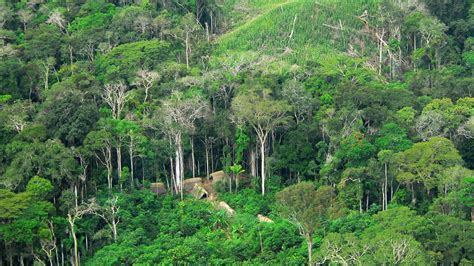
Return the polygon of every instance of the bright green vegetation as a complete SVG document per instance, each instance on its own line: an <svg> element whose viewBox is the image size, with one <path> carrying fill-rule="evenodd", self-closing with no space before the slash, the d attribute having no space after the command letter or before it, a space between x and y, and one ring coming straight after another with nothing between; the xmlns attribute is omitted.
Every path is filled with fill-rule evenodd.
<svg viewBox="0 0 474 266"><path fill-rule="evenodd" d="M348 50L350 46L364 54L369 54L374 47L367 33L361 31L365 23L358 18L366 11L370 14L376 13L379 1L374 0L360 1L339 1L326 0L322 1L285 1L268 8L261 14L219 38L217 52L222 54L229 50L247 51L252 50L275 56L281 56L286 60L299 63L319 59L324 53Z"/></svg>
<svg viewBox="0 0 474 266"><path fill-rule="evenodd" d="M474 10L473 1L457 0L318 0L115 0L47 1L0 2L0 265L433 265L474 265Z"/></svg>

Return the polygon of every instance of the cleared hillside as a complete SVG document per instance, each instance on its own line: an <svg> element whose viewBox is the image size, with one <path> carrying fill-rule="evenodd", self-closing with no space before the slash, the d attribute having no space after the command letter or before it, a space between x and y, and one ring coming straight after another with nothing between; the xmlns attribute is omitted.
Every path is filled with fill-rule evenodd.
<svg viewBox="0 0 474 266"><path fill-rule="evenodd" d="M303 61L316 59L327 50L336 50L345 52L349 51L364 55L369 53L376 43L363 31L364 23L360 17L366 13L370 20L370 14L374 14L377 9L379 0L364 0L352 1L330 0L320 0L318 1L271 1L271 4L261 5L261 1L254 1L254 7L262 7L261 12L240 26L217 39L218 45L217 53L224 53L229 50L240 51L260 51L270 55L281 55L289 61Z"/></svg>

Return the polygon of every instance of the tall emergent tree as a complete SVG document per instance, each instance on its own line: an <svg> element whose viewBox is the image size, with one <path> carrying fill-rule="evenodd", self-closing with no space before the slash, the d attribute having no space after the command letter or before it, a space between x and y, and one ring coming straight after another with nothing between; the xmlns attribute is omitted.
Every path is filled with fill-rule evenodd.
<svg viewBox="0 0 474 266"><path fill-rule="evenodd" d="M462 159L458 152L451 141L445 138L439 137L434 137L428 141L417 143L403 152L397 154L398 173L396 177L399 182L409 185L412 192L412 202L416 203L414 184L422 183L429 196L430 190L438 186L441 179L441 174L443 170L455 165L463 163Z"/></svg>
<svg viewBox="0 0 474 266"><path fill-rule="evenodd" d="M111 109L111 114L115 125L121 119L121 115L127 101L130 95L127 86L122 82L116 82L118 83L106 84L104 90L102 97L103 99ZM117 171L119 179L121 178L122 168L122 153L121 149L122 145L122 139L120 134L116 134L117 136L115 144L116 144L117 167Z"/></svg>
<svg viewBox="0 0 474 266"><path fill-rule="evenodd" d="M183 140L183 135L193 130L195 126L194 124L196 120L205 116L208 109L208 105L204 98L198 94L191 93L187 95L176 90L168 99L163 102L158 115L159 115L158 119L165 134L168 136L175 147L175 172L174 176L175 182L175 192L182 194L182 183L184 179L184 163Z"/></svg>
<svg viewBox="0 0 474 266"><path fill-rule="evenodd" d="M257 91L253 90L245 94L240 94L233 100L232 107L236 124L237 123L247 123L252 127L257 135L260 146L261 164L261 191L263 196L265 193L265 147L269 134L279 126L286 124L288 120L288 113L290 110L290 105L285 101L279 100L275 100L271 98L269 90Z"/></svg>

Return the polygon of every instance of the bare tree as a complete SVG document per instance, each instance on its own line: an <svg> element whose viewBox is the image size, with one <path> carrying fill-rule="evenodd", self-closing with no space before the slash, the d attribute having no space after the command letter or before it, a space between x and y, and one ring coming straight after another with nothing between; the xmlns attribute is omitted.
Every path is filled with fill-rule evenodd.
<svg viewBox="0 0 474 266"><path fill-rule="evenodd" d="M127 86L122 82L116 82L118 83L106 84L104 88L104 92L102 97L104 101L108 104L112 111L112 118L117 120L121 119L121 115L127 101L130 95L130 92L127 92ZM121 136L118 136L116 143L115 141L116 146L117 166L118 175L120 179L122 173L121 147L122 145Z"/></svg>
<svg viewBox="0 0 474 266"><path fill-rule="evenodd" d="M6 5L2 5L4 4L0 5L0 29L2 29L7 22L8 21L12 18L13 14L10 8Z"/></svg>
<svg viewBox="0 0 474 266"><path fill-rule="evenodd" d="M102 218L107 225L110 229L111 230L114 241L116 241L118 233L117 232L117 225L119 224L120 220L119 214L120 208L117 203L118 201L118 196L113 196L113 197L108 200L107 199L106 205L101 207L94 210L94 214Z"/></svg>
<svg viewBox="0 0 474 266"><path fill-rule="evenodd" d="M119 81L120 82L105 85L103 94L102 98L112 110L112 119L120 119L121 114L128 99L130 94L127 90L127 86L123 82Z"/></svg>
<svg viewBox="0 0 474 266"><path fill-rule="evenodd" d="M294 80L290 80L284 87L282 91L282 95L288 102L291 106L292 112L297 125L304 120L306 116L307 116L311 113L313 105L311 101L311 96L304 88L303 84Z"/></svg>
<svg viewBox="0 0 474 266"><path fill-rule="evenodd" d="M40 239L40 243L42 251L46 254L50 263L50 266L53 266L53 262L52 259L53 255L53 251L57 248L56 243L56 238L54 232L54 227L53 223L50 219L48 222L48 237Z"/></svg>
<svg viewBox="0 0 474 266"><path fill-rule="evenodd" d="M49 86L49 79L50 71L53 70L54 70L54 66L56 63L56 61L54 57L49 57L45 60L40 61L41 67L42 67L43 75L44 89L47 90L48 90Z"/></svg>
<svg viewBox="0 0 474 266"><path fill-rule="evenodd" d="M208 136L206 135L203 140L201 140L204 145L205 149L206 165L206 176L209 180L210 172L210 160L213 160L212 156L210 159L210 151L212 148L213 143L216 141L216 138L211 136Z"/></svg>
<svg viewBox="0 0 474 266"><path fill-rule="evenodd" d="M148 14L139 14L133 21L133 23L136 30L137 30L143 35L148 31L149 31L152 26L153 22L152 17Z"/></svg>
<svg viewBox="0 0 474 266"><path fill-rule="evenodd" d="M33 104L29 101L17 101L13 104L5 106L5 112L8 118L6 126L12 129L18 133L22 131L29 123L29 114L33 109Z"/></svg>
<svg viewBox="0 0 474 266"><path fill-rule="evenodd" d="M92 40L87 40L87 42L82 44L82 46L80 50L79 49L79 54L86 56L92 63L95 59L95 56L96 46L95 42Z"/></svg>
<svg viewBox="0 0 474 266"><path fill-rule="evenodd" d="M415 125L415 129L418 134L422 139L424 141L426 141L432 137L439 136L444 136L443 128L446 123L443 117L440 113L432 111L428 111L419 116L416 121Z"/></svg>
<svg viewBox="0 0 474 266"><path fill-rule="evenodd" d="M470 139L474 138L474 118L472 115L465 123L458 127L456 134L465 138Z"/></svg>
<svg viewBox="0 0 474 266"><path fill-rule="evenodd" d="M18 16L20 20L23 25L23 30L25 31L27 30L27 26L29 23L34 17L34 15L30 10L26 9L20 9L17 13Z"/></svg>
<svg viewBox="0 0 474 266"><path fill-rule="evenodd" d="M67 29L68 25L68 23L64 17L59 10L55 10L50 13L47 21L45 22L49 24L56 25L61 31L61 32L67 35L69 35L69 33Z"/></svg>
<svg viewBox="0 0 474 266"><path fill-rule="evenodd" d="M107 174L108 188L111 189L113 184L112 181L112 173L113 169L112 162L112 151L114 143L113 142L112 135L108 132L104 130L98 131L93 131L88 134L86 138L84 143L87 148L94 152L95 157L101 164L105 166L107 170Z"/></svg>
<svg viewBox="0 0 474 266"><path fill-rule="evenodd" d="M145 97L143 103L147 102L149 96L149 92L153 85L160 80L160 74L154 71L142 70L144 69L137 71L137 77L135 81L135 85L145 90Z"/></svg>
<svg viewBox="0 0 474 266"><path fill-rule="evenodd" d="M60 29L61 33L69 37L70 37L70 34L68 30L69 24L69 22L67 21L59 10L53 10L49 15L48 20L45 22L49 24L55 25ZM70 43L68 44L69 56L70 63L72 66L74 58L73 53L73 47Z"/></svg>
<svg viewBox="0 0 474 266"><path fill-rule="evenodd" d="M184 43L185 49L185 58L186 66L189 68L191 54L192 52L192 44L197 38L197 32L202 29L201 24L197 23L195 18L193 14L190 13L182 17L179 27L169 33L174 37L174 38Z"/></svg>
<svg viewBox="0 0 474 266"><path fill-rule="evenodd" d="M208 104L201 96L197 95L187 98L186 98L182 92L175 91L170 98L163 102L159 114L159 119L165 134L167 134L175 147L175 174L174 176L178 191L175 192L182 194L182 183L184 179L183 138L184 134L194 130L194 124L196 120L205 116L208 109Z"/></svg>
<svg viewBox="0 0 474 266"><path fill-rule="evenodd" d="M75 226L76 221L82 219L83 216L89 214L96 212L99 207L96 203L95 199L91 199L88 203L84 204L81 205L69 211L67 215L70 228L70 232L73 238L73 244L74 248L73 253L73 262L74 266L78 266L80 265L80 261L78 247L78 241L76 233Z"/></svg>

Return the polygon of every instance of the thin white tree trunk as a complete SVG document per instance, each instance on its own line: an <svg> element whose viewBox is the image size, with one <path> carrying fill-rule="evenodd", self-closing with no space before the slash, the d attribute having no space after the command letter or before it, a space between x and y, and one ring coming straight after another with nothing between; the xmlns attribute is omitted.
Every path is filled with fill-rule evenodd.
<svg viewBox="0 0 474 266"><path fill-rule="evenodd" d="M265 193L265 177L266 179L265 172L265 144L268 133L263 133L265 134L260 134L260 138L259 136L260 141L260 145L261 161L261 183L262 195L266 194Z"/></svg>
<svg viewBox="0 0 474 266"><path fill-rule="evenodd" d="M180 162L180 172L181 170L180 177L180 187L181 199L183 199L183 191L184 173L184 157L182 144L180 141L179 150L180 158L179 156Z"/></svg>
<svg viewBox="0 0 474 266"><path fill-rule="evenodd" d="M194 179L195 177L195 161L194 146L194 142L192 136L190 139L191 148L191 152L192 168L192 175Z"/></svg>
<svg viewBox="0 0 474 266"><path fill-rule="evenodd" d="M129 148L130 167L131 179L131 188L135 187L134 186L134 162L133 158L134 158L133 148L133 144L134 143L130 143ZM130 141L132 142L132 140Z"/></svg>
<svg viewBox="0 0 474 266"><path fill-rule="evenodd" d="M181 183L180 172L181 174L180 165L180 161L179 156L180 156L178 147L176 147L175 154L175 182L177 190L177 191L175 192L180 193Z"/></svg>
<svg viewBox="0 0 474 266"><path fill-rule="evenodd" d="M209 169L210 171L209 166L209 150L207 144L205 148L206 164L206 178L209 179L210 174Z"/></svg>
<svg viewBox="0 0 474 266"><path fill-rule="evenodd" d="M312 265L312 250L313 246L312 237L309 235L306 236L307 240L308 257L308 265Z"/></svg>
<svg viewBox="0 0 474 266"><path fill-rule="evenodd" d="M185 44L185 53L186 65L188 69L189 67L189 54L190 50L189 45L189 33L190 32L186 31Z"/></svg>
<svg viewBox="0 0 474 266"><path fill-rule="evenodd" d="M81 264L79 264L78 241L76 236L74 220L70 214L68 214L68 221L70 226L71 232L71 234L73 238L73 246L74 244L73 253L73 262L74 266L77 266Z"/></svg>
<svg viewBox="0 0 474 266"><path fill-rule="evenodd" d="M175 171L174 166L173 159L170 155L170 168L172 187L175 194L179 193L178 192L178 189L175 175Z"/></svg>
<svg viewBox="0 0 474 266"><path fill-rule="evenodd" d="M121 147L119 143L118 146L116 148L117 164L117 170L118 174L119 182L121 182L122 171L122 167L121 152ZM119 142L120 144L120 141Z"/></svg>
<svg viewBox="0 0 474 266"><path fill-rule="evenodd" d="M254 151L252 149L250 152L250 162L251 170L251 174L254 178L257 174L256 165L256 156Z"/></svg>

